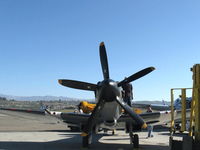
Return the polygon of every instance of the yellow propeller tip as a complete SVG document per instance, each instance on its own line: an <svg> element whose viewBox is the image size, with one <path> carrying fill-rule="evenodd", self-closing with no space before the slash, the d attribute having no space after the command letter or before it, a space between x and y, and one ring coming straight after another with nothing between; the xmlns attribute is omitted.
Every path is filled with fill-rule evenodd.
<svg viewBox="0 0 200 150"><path fill-rule="evenodd" d="M81 136L83 136L84 137L88 135L87 133L83 132L82 131Z"/></svg>
<svg viewBox="0 0 200 150"><path fill-rule="evenodd" d="M101 41L100 46L104 46L104 42L102 42Z"/></svg>
<svg viewBox="0 0 200 150"><path fill-rule="evenodd" d="M58 80L59 83L62 84L62 80Z"/></svg>
<svg viewBox="0 0 200 150"><path fill-rule="evenodd" d="M146 129L147 128L147 124L145 122L142 126L142 129Z"/></svg>

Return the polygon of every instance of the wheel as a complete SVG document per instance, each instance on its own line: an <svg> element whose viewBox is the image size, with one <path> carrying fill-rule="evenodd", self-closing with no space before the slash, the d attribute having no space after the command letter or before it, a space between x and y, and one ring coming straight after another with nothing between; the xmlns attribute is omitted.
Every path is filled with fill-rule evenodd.
<svg viewBox="0 0 200 150"><path fill-rule="evenodd" d="M175 130L180 131L181 129L181 125L180 124L176 124L175 126Z"/></svg>
<svg viewBox="0 0 200 150"><path fill-rule="evenodd" d="M105 135L106 133L107 135L108 131L107 129L103 129Z"/></svg>
<svg viewBox="0 0 200 150"><path fill-rule="evenodd" d="M133 139L134 140L133 144L134 148L139 148L139 138L138 134L134 134Z"/></svg>
<svg viewBox="0 0 200 150"><path fill-rule="evenodd" d="M84 148L88 148L90 145L92 141L92 135L90 134L82 138L82 147Z"/></svg>
<svg viewBox="0 0 200 150"><path fill-rule="evenodd" d="M115 130L112 130L112 135L115 135Z"/></svg>

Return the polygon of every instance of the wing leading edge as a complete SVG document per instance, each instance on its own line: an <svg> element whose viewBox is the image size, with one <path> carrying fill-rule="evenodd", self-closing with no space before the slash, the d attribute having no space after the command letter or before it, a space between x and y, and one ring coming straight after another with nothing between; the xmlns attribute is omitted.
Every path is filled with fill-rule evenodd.
<svg viewBox="0 0 200 150"><path fill-rule="evenodd" d="M162 111L160 112L144 113L140 114L140 118L141 116L147 124L162 124L166 122L166 121L170 121L170 117L171 117L170 111ZM88 119L90 116L90 114L86 114L70 113L61 113L60 116L63 121L67 123L76 124L86 124ZM131 118L128 114L123 114L118 120L118 122L131 122L135 125L137 125L137 122Z"/></svg>

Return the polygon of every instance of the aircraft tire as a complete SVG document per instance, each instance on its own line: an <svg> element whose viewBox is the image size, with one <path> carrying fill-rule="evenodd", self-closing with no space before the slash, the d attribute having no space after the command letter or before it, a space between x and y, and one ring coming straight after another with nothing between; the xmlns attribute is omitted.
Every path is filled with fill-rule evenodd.
<svg viewBox="0 0 200 150"><path fill-rule="evenodd" d="M139 148L139 138L138 134L134 134L133 139L134 140L133 143L134 148Z"/></svg>

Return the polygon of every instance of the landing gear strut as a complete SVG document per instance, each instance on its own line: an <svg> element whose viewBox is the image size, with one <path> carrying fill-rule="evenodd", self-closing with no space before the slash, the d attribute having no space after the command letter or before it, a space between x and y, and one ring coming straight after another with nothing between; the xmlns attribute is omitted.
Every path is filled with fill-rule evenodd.
<svg viewBox="0 0 200 150"><path fill-rule="evenodd" d="M92 134L90 134L88 135L83 137L82 140L82 147L84 148L88 148L92 142Z"/></svg>

